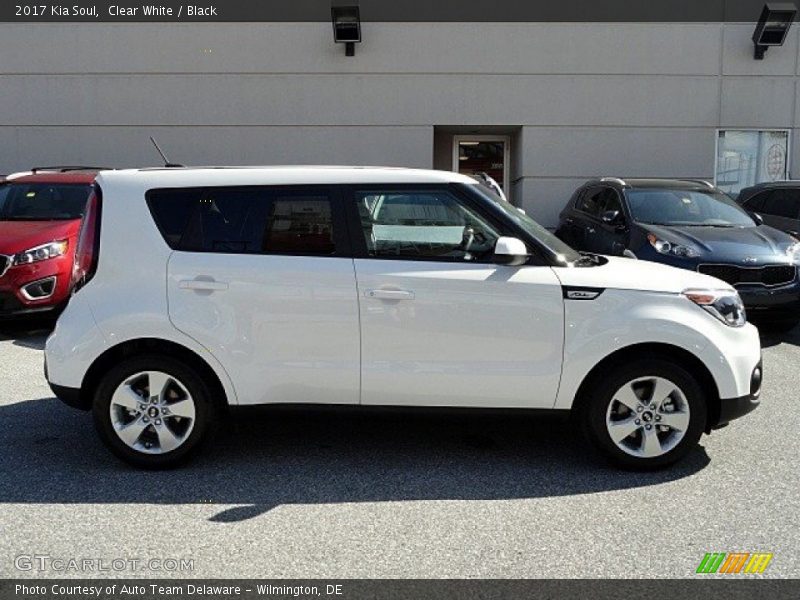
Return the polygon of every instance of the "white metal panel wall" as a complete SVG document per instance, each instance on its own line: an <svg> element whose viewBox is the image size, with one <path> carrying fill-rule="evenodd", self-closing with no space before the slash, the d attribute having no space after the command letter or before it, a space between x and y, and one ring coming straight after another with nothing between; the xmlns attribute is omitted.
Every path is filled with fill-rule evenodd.
<svg viewBox="0 0 800 600"><path fill-rule="evenodd" d="M520 147L515 149L512 194L532 214L550 226L575 185L597 174L713 177L714 143L717 127L795 127L798 123L798 26L793 28L786 46L769 50L764 61L752 60L751 24L689 23L619 24L455 23L364 23L364 41L351 59L332 41L329 23L231 24L51 24L0 24L0 173L49 162L86 162L136 166L157 162L146 136L156 134L175 160L191 163L366 163L425 167L433 164L433 126L521 126ZM798 153L793 153L793 173L800 173Z"/></svg>

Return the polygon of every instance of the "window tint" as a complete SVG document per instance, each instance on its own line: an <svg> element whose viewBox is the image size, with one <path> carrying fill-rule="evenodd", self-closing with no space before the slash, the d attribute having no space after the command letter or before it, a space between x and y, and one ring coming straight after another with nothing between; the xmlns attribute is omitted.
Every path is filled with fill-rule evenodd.
<svg viewBox="0 0 800 600"><path fill-rule="evenodd" d="M388 191L384 193L378 192L358 193L356 199L369 256L381 257L436 258L458 261L469 261L484 260L492 256L499 233L480 216L446 191L416 192L398 192Z"/></svg>
<svg viewBox="0 0 800 600"><path fill-rule="evenodd" d="M326 196L277 198L272 204L263 251L270 253L302 253L326 255L333 254L335 250L330 201Z"/></svg>
<svg viewBox="0 0 800 600"><path fill-rule="evenodd" d="M760 209L751 208L751 204L748 202L748 209L753 210L757 210L763 214L793 219L797 219L800 208L800 198L798 198L798 192L794 190L774 190L768 194L764 194L764 199Z"/></svg>
<svg viewBox="0 0 800 600"><path fill-rule="evenodd" d="M765 212L764 207L767 200L772 193L771 191L770 191L757 194L745 203L745 209L756 212Z"/></svg>
<svg viewBox="0 0 800 600"><path fill-rule="evenodd" d="M251 254L256 253L332 255L335 250L330 199L326 194L290 195L283 189L262 187L258 188L223 188L168 190L153 190L146 195L151 212L165 239L171 248L184 251Z"/></svg>
<svg viewBox="0 0 800 600"><path fill-rule="evenodd" d="M604 192L603 188L590 188L583 193L578 202L577 208L581 211L594 216L599 216L602 197Z"/></svg>
<svg viewBox="0 0 800 600"><path fill-rule="evenodd" d="M617 211L622 213L622 207L618 193L613 188L605 187L599 187L595 188L591 188L583 194L578 203L578 209L592 216L599 217L606 211Z"/></svg>
<svg viewBox="0 0 800 600"><path fill-rule="evenodd" d="M601 199L600 214L601 216L604 212L611 211L616 211L622 214L622 207L619 195L613 188L606 188Z"/></svg>
<svg viewBox="0 0 800 600"><path fill-rule="evenodd" d="M28 221L71 220L81 218L85 212L87 201L91 191L91 186L74 184L8 183L0 187L0 221Z"/></svg>

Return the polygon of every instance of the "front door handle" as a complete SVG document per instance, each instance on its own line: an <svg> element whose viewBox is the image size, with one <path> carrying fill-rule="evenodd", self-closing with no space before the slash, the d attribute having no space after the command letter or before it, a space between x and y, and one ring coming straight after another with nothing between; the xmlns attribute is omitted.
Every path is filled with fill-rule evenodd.
<svg viewBox="0 0 800 600"><path fill-rule="evenodd" d="M413 300L415 296L414 292L405 290L395 290L378 289L374 290L368 290L364 293L366 297L371 298L385 300L393 300L397 301L402 300Z"/></svg>
<svg viewBox="0 0 800 600"><path fill-rule="evenodd" d="M595 229L591 227L588 227L587 229L587 233L592 234L594 234L595 233Z"/></svg>
<svg viewBox="0 0 800 600"><path fill-rule="evenodd" d="M213 280L199 279L192 280L183 280L179 282L179 288L184 289L198 291L221 291L228 290L229 286L228 283Z"/></svg>

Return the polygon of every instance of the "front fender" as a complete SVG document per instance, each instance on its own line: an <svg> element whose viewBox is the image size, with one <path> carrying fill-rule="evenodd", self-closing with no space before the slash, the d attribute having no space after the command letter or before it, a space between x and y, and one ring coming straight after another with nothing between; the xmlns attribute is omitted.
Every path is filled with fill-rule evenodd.
<svg viewBox="0 0 800 600"><path fill-rule="evenodd" d="M562 377L554 408L559 409L571 408L581 384L593 368L605 358L622 349L641 344L662 344L679 348L689 352L704 364L714 379L721 398L739 397L749 393L751 372L760 360L760 344L757 330L749 323L740 329L727 326L679 294L675 294L625 290L606 290L594 300L565 300L565 338Z"/></svg>

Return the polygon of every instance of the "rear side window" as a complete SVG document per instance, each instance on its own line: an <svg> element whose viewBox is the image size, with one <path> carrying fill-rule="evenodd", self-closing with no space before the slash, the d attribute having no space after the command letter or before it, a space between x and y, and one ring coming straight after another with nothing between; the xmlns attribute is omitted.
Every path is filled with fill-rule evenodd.
<svg viewBox="0 0 800 600"><path fill-rule="evenodd" d="M239 254L290 254L327 256L335 254L336 248L333 235L332 208L330 197L327 193L302 194L289 192L280 188L259 187L255 188L219 188L167 190L154 190L147 193L148 206L165 240L171 248L182 251Z"/></svg>
<svg viewBox="0 0 800 600"><path fill-rule="evenodd" d="M278 197L272 203L266 231L266 238L264 242L264 250L269 253L309 253L317 255L332 255L335 251L332 217L330 200L326 197Z"/></svg>

